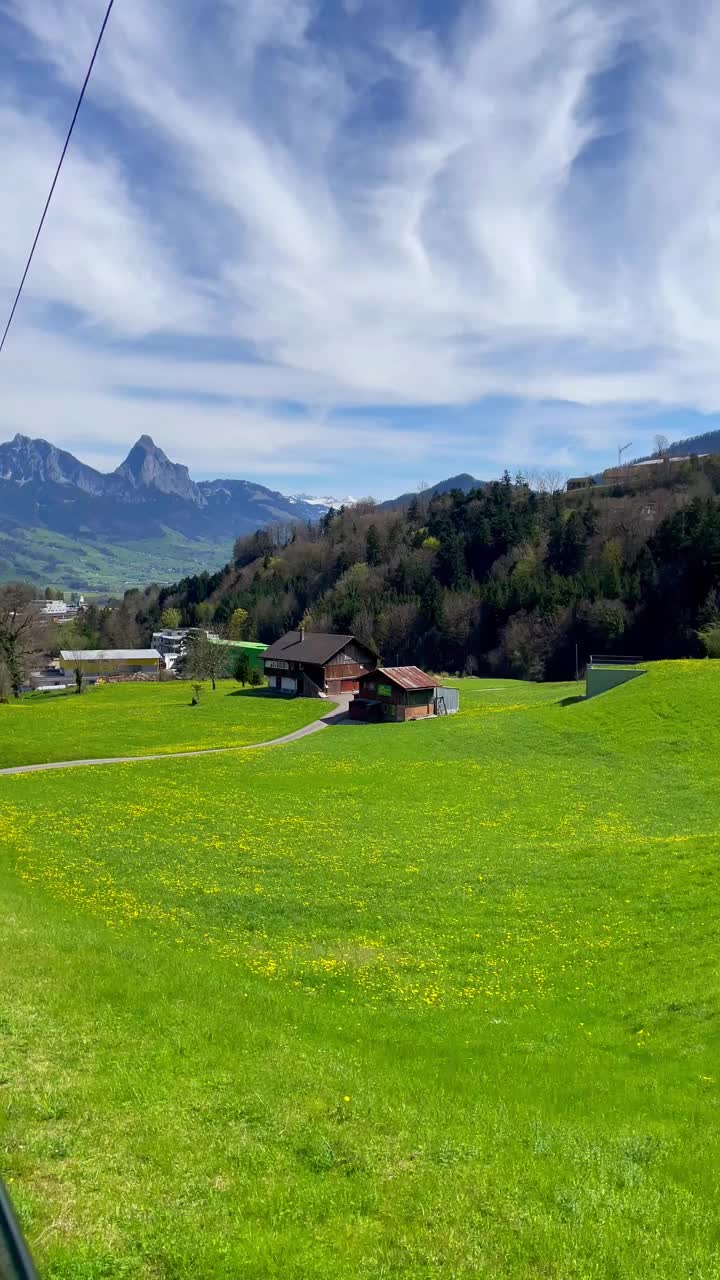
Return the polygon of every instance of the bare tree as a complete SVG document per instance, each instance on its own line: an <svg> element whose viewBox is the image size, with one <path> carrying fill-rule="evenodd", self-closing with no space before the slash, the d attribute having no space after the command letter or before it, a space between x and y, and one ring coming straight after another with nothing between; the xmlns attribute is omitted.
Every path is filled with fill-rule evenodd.
<svg viewBox="0 0 720 1280"><path fill-rule="evenodd" d="M217 679L221 678L227 674L232 651L221 642L209 640L205 634L197 633L189 638L188 649L185 664L186 673L196 680L210 679L213 691L215 690Z"/></svg>
<svg viewBox="0 0 720 1280"><path fill-rule="evenodd" d="M66 657L63 661L72 667L75 683L75 688L78 695L83 692L83 676L81 650L64 650Z"/></svg>
<svg viewBox="0 0 720 1280"><path fill-rule="evenodd" d="M538 467L529 470L523 478L529 488L540 494L552 494L564 490L568 477L568 473L559 469L548 467Z"/></svg>
<svg viewBox="0 0 720 1280"><path fill-rule="evenodd" d="M663 434L659 433L654 436L655 452L655 456L658 458L666 458L670 445L668 438Z"/></svg>
<svg viewBox="0 0 720 1280"><path fill-rule="evenodd" d="M10 678L10 674L6 663L4 659L0 657L0 704L6 704L9 700L12 693L12 686Z"/></svg>
<svg viewBox="0 0 720 1280"><path fill-rule="evenodd" d="M38 610L33 604L34 593L32 587L22 582L13 582L0 587L0 658L6 667L12 691L15 697L19 697L31 659L41 651L46 631L46 625Z"/></svg>

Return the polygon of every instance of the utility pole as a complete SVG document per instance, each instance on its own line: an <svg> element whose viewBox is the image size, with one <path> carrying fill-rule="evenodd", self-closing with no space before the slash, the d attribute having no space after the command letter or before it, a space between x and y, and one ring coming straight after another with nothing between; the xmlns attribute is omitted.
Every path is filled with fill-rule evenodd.
<svg viewBox="0 0 720 1280"><path fill-rule="evenodd" d="M622 454L628 449L632 446L632 442L630 442L622 447L618 447L618 467L622 466Z"/></svg>

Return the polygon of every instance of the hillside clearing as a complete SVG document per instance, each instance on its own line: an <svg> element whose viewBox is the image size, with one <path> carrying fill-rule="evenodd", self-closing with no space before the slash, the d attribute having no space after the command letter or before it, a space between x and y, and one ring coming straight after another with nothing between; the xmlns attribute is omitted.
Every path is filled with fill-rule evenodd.
<svg viewBox="0 0 720 1280"><path fill-rule="evenodd" d="M1 814L2 1162L47 1277L233 1278L456 1277L713 1277L717 1274L718 944L717 878L720 663L654 665L647 676L593 702L569 704L578 687L463 681L460 716L410 725L339 728L275 751L0 779Z"/></svg>

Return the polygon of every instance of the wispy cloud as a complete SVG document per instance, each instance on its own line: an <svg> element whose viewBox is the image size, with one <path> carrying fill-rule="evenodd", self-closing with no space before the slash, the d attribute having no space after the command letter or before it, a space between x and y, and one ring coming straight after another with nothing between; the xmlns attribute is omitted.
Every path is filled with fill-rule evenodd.
<svg viewBox="0 0 720 1280"><path fill-rule="evenodd" d="M231 0L199 10L187 0L124 0L113 12L90 96L40 249L6 378L5 422L64 440L126 441L140 423L188 461L212 449L219 469L310 472L343 468L337 440L339 410L360 407L365 442L399 474L405 456L465 461L582 459L653 406L720 410L716 331L720 317L720 182L714 162L720 117L716 87L720 19L711 6L654 0L469 0L431 22L427 5L378 6L368 0L330 8L307 0ZM0 210L0 290L8 299L104 6L103 0L0 0L12 56L0 103L7 196ZM247 343L255 358L187 361L170 339ZM406 430L392 406L427 407L427 419ZM487 397L516 397L517 412L498 417ZM162 355L141 339L160 332L170 340ZM27 380L34 355L42 355L42 386ZM300 417L282 409L287 400L303 405ZM553 416L547 401L572 402Z"/></svg>

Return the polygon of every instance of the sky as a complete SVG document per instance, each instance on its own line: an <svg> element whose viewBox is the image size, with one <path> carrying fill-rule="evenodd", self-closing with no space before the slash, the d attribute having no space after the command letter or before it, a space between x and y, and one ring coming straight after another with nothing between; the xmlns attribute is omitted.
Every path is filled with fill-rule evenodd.
<svg viewBox="0 0 720 1280"><path fill-rule="evenodd" d="M648 452L658 431L673 440L720 426L720 94L720 7L694 0L404 0L117 0L20 306L0 361L0 437L43 436L103 470L116 466L143 432L198 477L243 475L289 492L387 496L464 471L489 479L507 469L572 474L609 466L626 443L631 457ZM0 0L0 307L8 313L106 7L106 0Z"/></svg>

